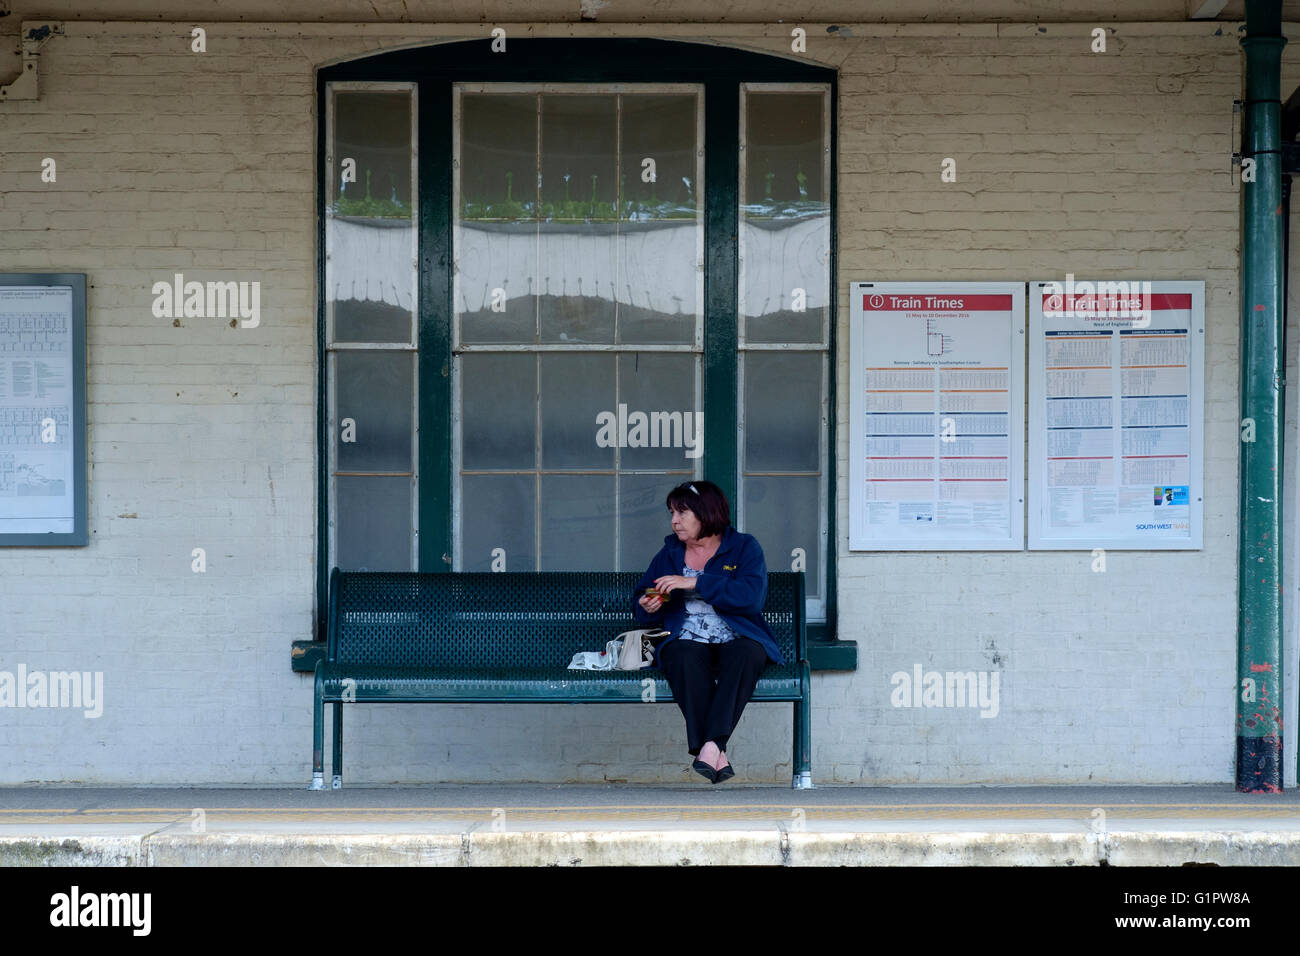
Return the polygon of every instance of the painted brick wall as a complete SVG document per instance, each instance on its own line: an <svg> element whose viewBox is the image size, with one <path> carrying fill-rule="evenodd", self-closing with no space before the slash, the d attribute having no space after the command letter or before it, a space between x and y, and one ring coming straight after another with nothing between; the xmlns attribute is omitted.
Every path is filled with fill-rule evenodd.
<svg viewBox="0 0 1300 956"><path fill-rule="evenodd" d="M835 35L809 24L809 57L841 68L837 397L840 636L859 641L858 671L814 674L813 773L819 783L1195 783L1232 781L1234 731L1239 195L1228 168L1230 100L1240 92L1241 55L1234 24L1110 24L1105 54L1090 52L1092 25L854 26ZM310 677L289 671L289 642L312 635L315 566L315 67L386 48L486 34L483 27L210 24L207 54L189 53L189 24L71 23L41 51L40 100L0 103L0 260L6 270L87 272L91 546L85 549L0 549L0 669L104 671L104 715L90 721L74 710L0 710L0 783L306 784L310 768ZM847 550L848 283L852 280L1064 280L1065 275L1207 281L1205 545L1201 552L1110 552L1106 574L1092 574L1090 553L850 554ZM693 782L676 707L392 705L348 710L348 782L498 781ZM179 271L188 278L261 281L261 327L241 330L217 319L155 319L150 287ZM1000 711L892 708L890 674L913 668L1000 671ZM729 751L743 781L789 782L792 726L788 706L754 705L743 718ZM700 39L789 54L788 26L536 26L534 35L639 35ZM40 182L43 157L57 158L58 183ZM942 158L957 160L957 182L940 182ZM206 549L207 573L191 572L192 549Z"/></svg>

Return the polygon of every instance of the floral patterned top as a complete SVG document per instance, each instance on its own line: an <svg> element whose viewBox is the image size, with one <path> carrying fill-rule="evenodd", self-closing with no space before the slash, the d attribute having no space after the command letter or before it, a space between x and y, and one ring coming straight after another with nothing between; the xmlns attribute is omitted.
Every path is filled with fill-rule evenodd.
<svg viewBox="0 0 1300 956"><path fill-rule="evenodd" d="M704 643L724 643L734 640L736 636L731 627L717 614L712 605L696 597L686 598L684 608L686 616L679 637ZM683 565L683 576L694 578L701 574L700 570Z"/></svg>

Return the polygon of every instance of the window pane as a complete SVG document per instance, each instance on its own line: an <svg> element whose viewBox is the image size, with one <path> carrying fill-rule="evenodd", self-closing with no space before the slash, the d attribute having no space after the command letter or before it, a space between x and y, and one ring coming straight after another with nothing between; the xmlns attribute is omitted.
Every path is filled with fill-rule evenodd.
<svg viewBox="0 0 1300 956"><path fill-rule="evenodd" d="M668 95L622 94L622 125L621 202L622 218L631 221L694 220L697 212L697 138L696 95L687 93ZM647 182L646 159L654 159L654 180Z"/></svg>
<svg viewBox="0 0 1300 956"><path fill-rule="evenodd" d="M820 477L752 476L744 480L745 531L755 536L762 547L769 571L789 571L794 569L795 549L801 549L805 562L806 598L821 599L821 555L819 491Z"/></svg>
<svg viewBox="0 0 1300 956"><path fill-rule="evenodd" d="M493 549L504 549L505 571L536 571L535 541L536 479L534 474L512 475L468 475L463 478L461 516L463 561L460 571L492 571Z"/></svg>
<svg viewBox="0 0 1300 956"><path fill-rule="evenodd" d="M741 310L746 342L824 343L829 303L829 206L823 174L828 137L824 122L824 93L760 92L746 92L745 186L741 212Z"/></svg>
<svg viewBox="0 0 1300 956"><path fill-rule="evenodd" d="M542 533L540 570L576 570L612 568L614 559L614 477L599 475L542 475L540 500Z"/></svg>
<svg viewBox="0 0 1300 956"><path fill-rule="evenodd" d="M623 222L616 244L618 263L618 342L623 343L650 344L693 344L702 309L697 248L697 234L701 228L694 222L648 222Z"/></svg>
<svg viewBox="0 0 1300 956"><path fill-rule="evenodd" d="M620 466L627 469L669 469L690 471L703 452L703 416L695 401L695 371L697 360L693 353L678 354L659 352L619 354L619 403L623 408L615 410L616 417L626 420L626 445L620 451Z"/></svg>
<svg viewBox="0 0 1300 956"><path fill-rule="evenodd" d="M748 89L746 93L746 179L745 204L756 213L786 214L803 210L826 211L826 194L823 179L823 154L825 135L823 120L825 93L819 91L799 92L776 92Z"/></svg>
<svg viewBox="0 0 1300 956"><path fill-rule="evenodd" d="M744 467L746 471L821 471L820 437L826 424L821 396L824 352L748 351L743 353L744 398Z"/></svg>
<svg viewBox="0 0 1300 956"><path fill-rule="evenodd" d="M487 354L469 353L460 357L462 406L462 467L467 470L492 469L530 469L536 466L536 358L531 354Z"/></svg>
<svg viewBox="0 0 1300 956"><path fill-rule="evenodd" d="M614 94L598 95L545 94L541 96L540 217L545 223L540 231L538 309L541 341L613 342L615 262L612 240L616 228L617 170L617 98Z"/></svg>
<svg viewBox="0 0 1300 956"><path fill-rule="evenodd" d="M540 395L542 434L542 467L546 469L613 469L615 460L613 443L618 439L617 426L609 427L609 418L616 417L614 377L615 357L612 353L544 353L540 355Z"/></svg>
<svg viewBox="0 0 1300 956"><path fill-rule="evenodd" d="M413 383L414 353L407 351L377 350L343 350L335 352L336 467L340 471L408 471L412 470Z"/></svg>
<svg viewBox="0 0 1300 956"><path fill-rule="evenodd" d="M540 218L546 221L614 221L617 187L615 177L617 165L616 97L612 94L583 95L543 94L541 98L541 139Z"/></svg>
<svg viewBox="0 0 1300 956"><path fill-rule="evenodd" d="M620 505L621 519L620 570L644 571L664 542L664 538L671 530L665 499L669 491L676 485L693 477L692 473L646 475L620 475Z"/></svg>
<svg viewBox="0 0 1300 956"><path fill-rule="evenodd" d="M536 219L537 185L537 97L532 94L491 94L463 93L461 101L460 144L460 217L464 220L518 221Z"/></svg>
<svg viewBox="0 0 1300 956"><path fill-rule="evenodd" d="M344 570L413 571L411 559L411 478L404 477L337 476L336 480L336 558L338 566Z"/></svg>
<svg viewBox="0 0 1300 956"><path fill-rule="evenodd" d="M615 223L540 223L538 242L540 262L539 296L537 302L540 341L548 342L607 343L613 342L615 278Z"/></svg>
<svg viewBox="0 0 1300 956"><path fill-rule="evenodd" d="M461 98L459 177L460 210L455 242L456 268L454 306L459 321L460 341L467 343L535 342L537 275L537 97L532 94L464 94Z"/></svg>
<svg viewBox="0 0 1300 956"><path fill-rule="evenodd" d="M333 142L330 149L329 191L330 207L327 211L326 303L335 342L411 342L416 288L412 120L410 91L333 90Z"/></svg>
<svg viewBox="0 0 1300 956"><path fill-rule="evenodd" d="M461 224L456 230L457 266L454 295L461 342L468 344L501 343L532 344L536 338L537 224L532 222L473 222Z"/></svg>
<svg viewBox="0 0 1300 956"><path fill-rule="evenodd" d="M702 308L700 279L699 242L702 226L697 220L699 191L697 127L697 98L693 95L653 95L623 94L621 123L622 151L621 167L620 228L616 248L617 263L618 341L630 343L692 343ZM645 182L647 158L654 161L653 181Z"/></svg>

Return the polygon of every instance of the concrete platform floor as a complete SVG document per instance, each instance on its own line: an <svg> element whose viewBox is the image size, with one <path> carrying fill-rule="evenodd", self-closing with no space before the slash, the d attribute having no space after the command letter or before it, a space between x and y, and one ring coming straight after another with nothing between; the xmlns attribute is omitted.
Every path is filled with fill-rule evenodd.
<svg viewBox="0 0 1300 956"><path fill-rule="evenodd" d="M1237 794L1230 785L1170 787L891 787L823 786L803 791L759 785L711 784L701 781L677 786L508 784L361 787L311 792L304 788L104 788L41 786L0 788L0 865L323 865L346 864L481 866L594 865L1062 865L1300 865L1300 790L1276 794Z"/></svg>

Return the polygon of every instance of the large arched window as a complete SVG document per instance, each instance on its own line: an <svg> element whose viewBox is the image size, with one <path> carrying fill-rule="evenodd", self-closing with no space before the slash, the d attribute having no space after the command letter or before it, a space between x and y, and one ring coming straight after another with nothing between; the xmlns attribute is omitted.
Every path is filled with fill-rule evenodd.
<svg viewBox="0 0 1300 956"><path fill-rule="evenodd" d="M663 496L679 481L706 476L728 492L736 526L759 537L771 569L806 569L810 620L833 630L834 71L779 57L676 41L509 39L502 53L487 38L388 53L320 71L321 362L320 602L330 568L487 570L643 569L668 532Z"/></svg>

